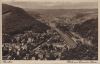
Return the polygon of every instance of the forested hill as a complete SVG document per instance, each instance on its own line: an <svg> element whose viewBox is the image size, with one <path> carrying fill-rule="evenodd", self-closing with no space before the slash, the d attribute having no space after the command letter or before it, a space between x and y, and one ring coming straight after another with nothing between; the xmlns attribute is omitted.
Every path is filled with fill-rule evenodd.
<svg viewBox="0 0 100 64"><path fill-rule="evenodd" d="M49 30L49 26L48 26L44 24L32 17L26 12L22 9L18 7L16 7L6 4L2 4L2 23L3 31L2 29L3 33L11 34L22 33L23 31L32 29L34 32L45 32L48 28Z"/></svg>

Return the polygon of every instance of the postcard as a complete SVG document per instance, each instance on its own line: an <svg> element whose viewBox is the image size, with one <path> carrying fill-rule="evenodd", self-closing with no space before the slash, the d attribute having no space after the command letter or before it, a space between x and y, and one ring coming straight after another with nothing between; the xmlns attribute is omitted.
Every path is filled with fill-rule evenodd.
<svg viewBox="0 0 100 64"><path fill-rule="evenodd" d="M99 23L98 0L3 0L1 1L0 16L1 17L0 24L0 29L1 41L0 45L1 49L1 64L99 64Z"/></svg>

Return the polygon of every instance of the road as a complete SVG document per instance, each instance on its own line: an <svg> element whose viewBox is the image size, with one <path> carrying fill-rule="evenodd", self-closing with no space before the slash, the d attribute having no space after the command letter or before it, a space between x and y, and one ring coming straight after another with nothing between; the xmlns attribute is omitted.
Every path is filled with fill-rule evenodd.
<svg viewBox="0 0 100 64"><path fill-rule="evenodd" d="M42 44L43 45L51 41L54 37L49 38L46 42L42 42L36 46L33 50L33 51L39 49L39 46L40 48Z"/></svg>

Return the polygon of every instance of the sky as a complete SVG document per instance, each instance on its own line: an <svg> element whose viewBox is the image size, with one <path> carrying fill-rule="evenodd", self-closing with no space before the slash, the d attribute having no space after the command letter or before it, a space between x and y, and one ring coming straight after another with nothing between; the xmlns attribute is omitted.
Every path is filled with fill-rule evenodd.
<svg viewBox="0 0 100 64"><path fill-rule="evenodd" d="M10 1L14 1L12 2L17 1L27 1L40 2L97 2L99 0L2 0L3 2Z"/></svg>
<svg viewBox="0 0 100 64"><path fill-rule="evenodd" d="M98 8L98 0L3 0L3 2L11 5L16 6L23 8L36 9L89 9ZM8 3L8 1L9 1L9 2Z"/></svg>

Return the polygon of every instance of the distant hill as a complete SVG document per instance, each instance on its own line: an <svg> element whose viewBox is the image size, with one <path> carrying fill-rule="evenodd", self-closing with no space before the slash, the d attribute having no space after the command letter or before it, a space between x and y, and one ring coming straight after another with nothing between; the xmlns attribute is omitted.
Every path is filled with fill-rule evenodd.
<svg viewBox="0 0 100 64"><path fill-rule="evenodd" d="M25 11L23 9L9 5L5 4L2 4L2 25L3 29L2 30L3 33L12 34L21 33L25 30L27 30L31 29L35 32L44 32L48 29L50 28L50 27L46 25L43 23L42 23L31 16Z"/></svg>

